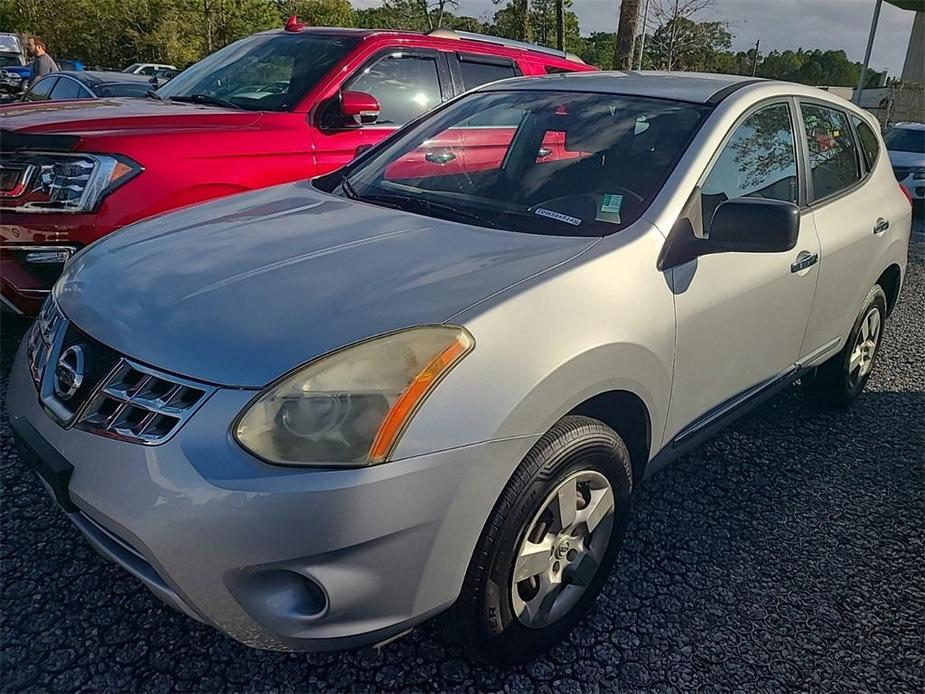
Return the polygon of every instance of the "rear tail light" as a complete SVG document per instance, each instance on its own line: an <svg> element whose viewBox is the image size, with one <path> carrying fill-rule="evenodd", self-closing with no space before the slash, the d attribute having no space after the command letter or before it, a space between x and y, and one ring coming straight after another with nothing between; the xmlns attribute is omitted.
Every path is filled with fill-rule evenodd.
<svg viewBox="0 0 925 694"><path fill-rule="evenodd" d="M912 196L910 192L906 187L899 183L899 187L905 197L910 205L911 207L913 204L913 200Z"/></svg>

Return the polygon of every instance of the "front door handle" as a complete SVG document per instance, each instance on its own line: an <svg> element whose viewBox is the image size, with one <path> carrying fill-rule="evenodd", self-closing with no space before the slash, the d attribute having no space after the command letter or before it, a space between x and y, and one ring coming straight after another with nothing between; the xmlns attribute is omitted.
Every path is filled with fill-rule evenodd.
<svg viewBox="0 0 925 694"><path fill-rule="evenodd" d="M439 152L428 152L425 156L425 160L432 163L445 164L455 159L457 157L452 152L446 151Z"/></svg>
<svg viewBox="0 0 925 694"><path fill-rule="evenodd" d="M878 218L873 228L873 233L876 235L880 235L889 229L889 221L883 218Z"/></svg>
<svg viewBox="0 0 925 694"><path fill-rule="evenodd" d="M818 254L806 251L802 251L798 256L796 261L791 264L791 272L796 273L806 269L812 266L818 262Z"/></svg>

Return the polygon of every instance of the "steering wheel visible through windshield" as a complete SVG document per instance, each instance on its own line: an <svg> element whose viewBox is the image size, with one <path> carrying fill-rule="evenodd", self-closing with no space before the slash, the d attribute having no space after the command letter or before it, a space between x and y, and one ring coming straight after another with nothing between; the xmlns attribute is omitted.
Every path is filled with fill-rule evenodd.
<svg viewBox="0 0 925 694"><path fill-rule="evenodd" d="M255 35L230 44L179 74L156 92L161 98L179 101L186 101L256 110L284 111L294 107L329 69L349 52L357 43L357 38L307 33L270 33Z"/></svg>
<svg viewBox="0 0 925 694"><path fill-rule="evenodd" d="M690 103L608 94L513 90L476 92L452 103L388 141L385 146L346 170L339 190L342 195L381 205L477 225L531 233L579 236L605 236L637 220L661 187L709 111L709 107Z"/></svg>

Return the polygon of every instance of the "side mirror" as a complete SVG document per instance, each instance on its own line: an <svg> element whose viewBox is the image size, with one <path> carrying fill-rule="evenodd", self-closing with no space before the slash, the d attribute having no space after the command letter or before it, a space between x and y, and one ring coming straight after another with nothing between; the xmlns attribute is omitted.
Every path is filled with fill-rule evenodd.
<svg viewBox="0 0 925 694"><path fill-rule="evenodd" d="M353 127L374 124L378 119L380 112L380 104L374 96L365 92L353 91L345 91L340 93L340 115L348 122L352 122Z"/></svg>
<svg viewBox="0 0 925 694"><path fill-rule="evenodd" d="M701 256L725 252L764 253L784 252L793 249L798 241L800 218L799 208L791 202L744 197L725 201L716 207L707 233L702 229L703 211L702 207L703 197L701 190L698 186L693 190L678 219L668 236L657 261L657 266L660 272L684 264Z"/></svg>
<svg viewBox="0 0 925 694"><path fill-rule="evenodd" d="M715 210L706 241L711 252L775 253L792 250L798 242L800 218L799 208L793 203L775 200L743 197L723 202Z"/></svg>

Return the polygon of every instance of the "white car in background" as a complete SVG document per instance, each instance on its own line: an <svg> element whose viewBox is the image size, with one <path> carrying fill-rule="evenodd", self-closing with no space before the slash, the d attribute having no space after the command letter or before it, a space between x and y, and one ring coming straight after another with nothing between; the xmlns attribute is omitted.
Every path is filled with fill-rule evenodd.
<svg viewBox="0 0 925 694"><path fill-rule="evenodd" d="M925 123L900 122L890 127L883 135L893 169L897 179L915 201L917 208L925 197Z"/></svg>
<svg viewBox="0 0 925 694"><path fill-rule="evenodd" d="M124 73L137 74L151 76L155 76L159 71L168 70L178 70L174 65L167 64L145 63L134 63L123 70Z"/></svg>

